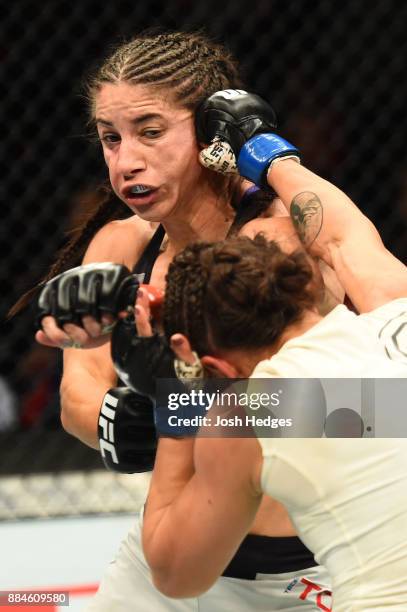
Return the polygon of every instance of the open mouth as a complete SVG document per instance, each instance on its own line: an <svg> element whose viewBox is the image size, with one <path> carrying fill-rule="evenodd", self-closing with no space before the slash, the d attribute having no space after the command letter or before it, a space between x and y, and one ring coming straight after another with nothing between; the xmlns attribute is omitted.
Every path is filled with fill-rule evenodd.
<svg viewBox="0 0 407 612"><path fill-rule="evenodd" d="M158 191L158 188L154 188L146 185L139 184L128 188L124 192L127 201L133 203L147 204L152 203Z"/></svg>

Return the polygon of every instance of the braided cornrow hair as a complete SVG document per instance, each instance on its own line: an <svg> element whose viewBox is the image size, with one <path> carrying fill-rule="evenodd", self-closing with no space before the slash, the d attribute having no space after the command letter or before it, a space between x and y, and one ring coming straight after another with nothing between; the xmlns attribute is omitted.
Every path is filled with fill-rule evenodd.
<svg viewBox="0 0 407 612"><path fill-rule="evenodd" d="M211 41L200 33L171 32L152 35L148 33L137 37L119 47L90 79L87 88L92 115L94 115L95 96L100 88L105 83L127 82L133 84L153 85L171 92L173 99L184 107L194 111L202 100L220 89L242 87L241 81L236 61L224 46Z"/></svg>
<svg viewBox="0 0 407 612"><path fill-rule="evenodd" d="M225 349L243 348L254 349L270 346L279 338L287 326L301 319L305 309L314 307L320 297L319 290L313 280L312 269L303 250L289 255L283 253L277 243L268 241L259 234L254 240L244 237L233 237L217 243L199 243L189 246L173 260L168 270L164 314L164 329L168 340L174 333L183 333L189 338L192 347L200 356L213 353L216 348Z"/></svg>
<svg viewBox="0 0 407 612"><path fill-rule="evenodd" d="M139 35L129 42L120 45L104 62L85 86L90 106L91 122L94 118L95 96L103 84L124 82L154 86L170 92L175 102L194 111L202 100L218 90L228 88L241 88L242 84L238 72L237 63L225 47L210 40L201 33L172 32L156 34L148 33ZM25 293L9 311L9 316L13 316L25 307L47 280L69 268L80 263L80 259L90 241L99 229L110 221L131 215L112 194L111 190L92 217L78 229L75 235L58 255L56 260L47 274L36 287ZM230 179L224 178L224 184L230 187Z"/></svg>
<svg viewBox="0 0 407 612"><path fill-rule="evenodd" d="M209 279L209 272L210 266L205 270L202 263L202 258L207 255L206 262L211 255L211 243L202 242L191 245L175 257L170 264L166 278L166 287L163 318L165 332L168 338L177 331L183 333L189 338L194 349L200 354L208 353L208 330L205 306L206 291Z"/></svg>

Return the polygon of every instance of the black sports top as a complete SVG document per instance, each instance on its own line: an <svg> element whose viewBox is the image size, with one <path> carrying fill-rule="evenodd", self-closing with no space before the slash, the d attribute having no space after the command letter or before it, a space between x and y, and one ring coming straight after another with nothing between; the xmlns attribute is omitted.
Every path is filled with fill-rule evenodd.
<svg viewBox="0 0 407 612"><path fill-rule="evenodd" d="M251 187L245 193L237 207L234 220L228 232L228 236L239 229L239 228L250 220L257 217L261 211L265 209L276 195L272 193L263 194L257 187ZM145 274L141 283L148 284L150 280L154 264L159 254L161 245L165 235L165 230L161 224L156 230L148 244L133 269L133 273L140 275Z"/></svg>
<svg viewBox="0 0 407 612"><path fill-rule="evenodd" d="M140 275L144 274L143 283L148 284L150 280L154 264L159 254L161 245L165 235L164 227L161 224L156 230L148 244L133 269L133 273Z"/></svg>

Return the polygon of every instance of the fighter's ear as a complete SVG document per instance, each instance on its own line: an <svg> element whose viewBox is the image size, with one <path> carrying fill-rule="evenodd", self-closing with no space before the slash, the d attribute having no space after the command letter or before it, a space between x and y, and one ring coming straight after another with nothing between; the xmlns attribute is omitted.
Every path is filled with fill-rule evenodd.
<svg viewBox="0 0 407 612"><path fill-rule="evenodd" d="M201 358L201 362L205 369L212 374L217 378L239 378L238 372L234 366L228 361L224 359L212 356L206 355Z"/></svg>
<svg viewBox="0 0 407 612"><path fill-rule="evenodd" d="M239 374L237 370L229 361L215 356L205 355L200 359L202 366L216 378L239 378ZM194 364L198 358L192 350L192 348L188 338L184 334L177 333L172 336L170 340L170 346L178 358L190 365Z"/></svg>

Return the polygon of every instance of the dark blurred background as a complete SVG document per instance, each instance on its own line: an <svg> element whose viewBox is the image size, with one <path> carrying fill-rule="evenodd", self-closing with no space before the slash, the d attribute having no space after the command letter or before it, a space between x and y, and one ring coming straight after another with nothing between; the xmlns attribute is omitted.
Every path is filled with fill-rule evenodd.
<svg viewBox="0 0 407 612"><path fill-rule="evenodd" d="M199 29L230 47L241 63L247 87L272 101L279 117L281 133L301 149L305 165L343 188L376 224L388 248L404 262L407 258L407 162L405 150L407 90L405 81L407 4L393 0L337 2L330 0L232 0L228 2L183 0L131 1L57 0L15 0L0 7L1 107L4 128L1 152L2 178L0 285L3 297L1 304L0 397L0 474L101 466L99 456L62 432L59 423L58 387L61 356L58 351L35 346L33 314L30 310L5 323L6 312L21 293L36 283L46 272L66 238L66 234L95 203L95 189L106 177L99 147L89 140L86 105L81 83L91 67L116 44L151 26L166 29Z"/></svg>

